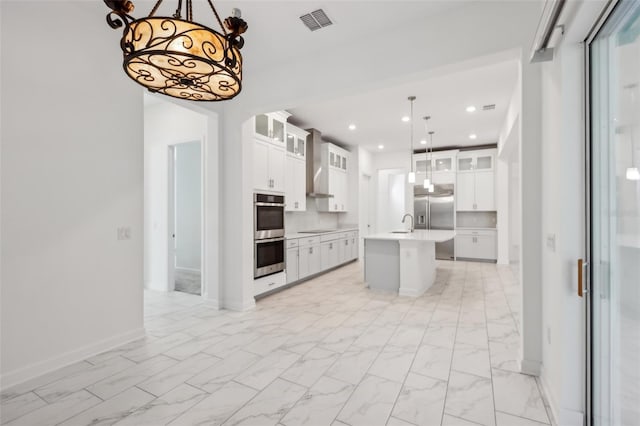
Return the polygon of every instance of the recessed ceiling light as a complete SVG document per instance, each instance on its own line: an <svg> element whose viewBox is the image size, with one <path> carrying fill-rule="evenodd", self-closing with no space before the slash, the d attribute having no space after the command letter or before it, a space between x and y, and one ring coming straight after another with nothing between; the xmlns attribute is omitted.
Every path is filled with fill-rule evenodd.
<svg viewBox="0 0 640 426"><path fill-rule="evenodd" d="M384 149L384 145L380 144L379 146L378 144L378 149L380 149L380 150Z"/></svg>
<svg viewBox="0 0 640 426"><path fill-rule="evenodd" d="M348 126L349 130L356 130L356 126L355 124L351 124Z"/></svg>
<svg viewBox="0 0 640 426"><path fill-rule="evenodd" d="M403 116L401 120L404 122L408 122L410 121L410 117L406 116Z"/></svg>
<svg viewBox="0 0 640 426"><path fill-rule="evenodd" d="M472 134L469 135L469 138L473 140L475 140L477 137L477 135L472 133Z"/></svg>
<svg viewBox="0 0 640 426"><path fill-rule="evenodd" d="M476 107L472 105L468 106L467 105L466 110L467 112L471 113L476 111Z"/></svg>
<svg viewBox="0 0 640 426"><path fill-rule="evenodd" d="M419 142L423 145L426 145L427 143L427 141L426 140L422 140Z"/></svg>

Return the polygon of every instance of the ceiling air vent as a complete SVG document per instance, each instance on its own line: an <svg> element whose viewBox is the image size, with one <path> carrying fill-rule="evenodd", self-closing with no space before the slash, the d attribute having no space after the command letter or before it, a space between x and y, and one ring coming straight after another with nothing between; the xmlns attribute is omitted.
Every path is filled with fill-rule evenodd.
<svg viewBox="0 0 640 426"><path fill-rule="evenodd" d="M321 8L308 14L301 16L300 18L307 28L313 31L332 25L332 22Z"/></svg>
<svg viewBox="0 0 640 426"><path fill-rule="evenodd" d="M493 110L497 107L496 106L495 104L487 104L489 105L484 105L482 108L483 111L488 111Z"/></svg>

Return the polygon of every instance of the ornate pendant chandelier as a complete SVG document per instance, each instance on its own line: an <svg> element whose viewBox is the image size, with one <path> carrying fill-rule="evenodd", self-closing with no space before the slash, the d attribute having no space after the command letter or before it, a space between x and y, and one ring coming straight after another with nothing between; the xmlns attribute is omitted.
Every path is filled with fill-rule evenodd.
<svg viewBox="0 0 640 426"><path fill-rule="evenodd" d="M178 0L178 6L172 17L156 17L155 14L163 0L158 0L147 18L136 19L129 15L134 9L133 3L128 0L103 0L112 10L107 16L107 22L114 29L124 27L120 45L123 52L123 67L127 75L136 82L146 87L152 92L183 99L198 101L221 101L231 99L241 92L242 66L242 57L240 51L244 44L242 35L248 27L245 21L241 19L239 10L234 9L234 16L227 18L223 24L211 0L207 0L223 32L222 34L212 29L193 21L192 12L192 0L185 0L185 19L182 18L183 0Z"/></svg>

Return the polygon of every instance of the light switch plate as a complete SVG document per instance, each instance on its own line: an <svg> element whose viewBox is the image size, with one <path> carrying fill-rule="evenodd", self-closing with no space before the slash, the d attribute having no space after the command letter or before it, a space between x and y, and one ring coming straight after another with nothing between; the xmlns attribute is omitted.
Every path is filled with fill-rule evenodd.
<svg viewBox="0 0 640 426"><path fill-rule="evenodd" d="M555 252L556 244L556 235L554 234L548 234L547 237L546 242L547 248L551 250L553 252Z"/></svg>
<svg viewBox="0 0 640 426"><path fill-rule="evenodd" d="M130 240L131 238L131 228L129 227L120 227L118 228L117 229L117 240Z"/></svg>

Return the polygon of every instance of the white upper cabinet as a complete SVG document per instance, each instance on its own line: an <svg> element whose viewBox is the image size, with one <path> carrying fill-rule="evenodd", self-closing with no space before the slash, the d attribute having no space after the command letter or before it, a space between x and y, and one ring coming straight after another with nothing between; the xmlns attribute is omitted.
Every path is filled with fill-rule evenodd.
<svg viewBox="0 0 640 426"><path fill-rule="evenodd" d="M451 150L447 151L440 151L429 154L427 153L414 154L413 159L413 166L416 173L416 184L420 183L426 178L432 178L435 183L454 183L455 179L456 165L456 157L459 150Z"/></svg>
<svg viewBox="0 0 640 426"><path fill-rule="evenodd" d="M321 147L321 153L322 171L318 180L318 191L333 195L333 197L317 199L318 210L325 212L344 212L348 211L348 175L350 164L350 155L348 151L333 144L329 143L323 143Z"/></svg>
<svg viewBox="0 0 640 426"><path fill-rule="evenodd" d="M288 156L306 159L306 139L309 133L290 124L287 124L287 129L286 148Z"/></svg>
<svg viewBox="0 0 640 426"><path fill-rule="evenodd" d="M493 171L496 151L495 149L485 149L487 150L470 151L466 151L458 153L457 162L458 172L471 172L478 170Z"/></svg>
<svg viewBox="0 0 640 426"><path fill-rule="evenodd" d="M292 125L288 125L287 130L286 153L285 164L286 174L285 189L285 211L306 211L306 138L309 133Z"/></svg>
<svg viewBox="0 0 640 426"><path fill-rule="evenodd" d="M469 151L463 152L458 155L457 162L457 182L455 190L456 198L456 211L496 211L495 194L495 175L494 171L495 153L496 149L486 149L488 150Z"/></svg>
<svg viewBox="0 0 640 426"><path fill-rule="evenodd" d="M306 162L302 159L288 156L285 160L286 175L285 188L285 211L306 211Z"/></svg>
<svg viewBox="0 0 640 426"><path fill-rule="evenodd" d="M269 113L256 115L254 118L254 135L256 139L271 143L284 145L287 132L287 120L290 115L287 111L283 111Z"/></svg>
<svg viewBox="0 0 640 426"><path fill-rule="evenodd" d="M284 148L276 145L256 140L253 147L254 156L253 167L254 185L254 189L263 191L274 192L285 192L285 153Z"/></svg>

